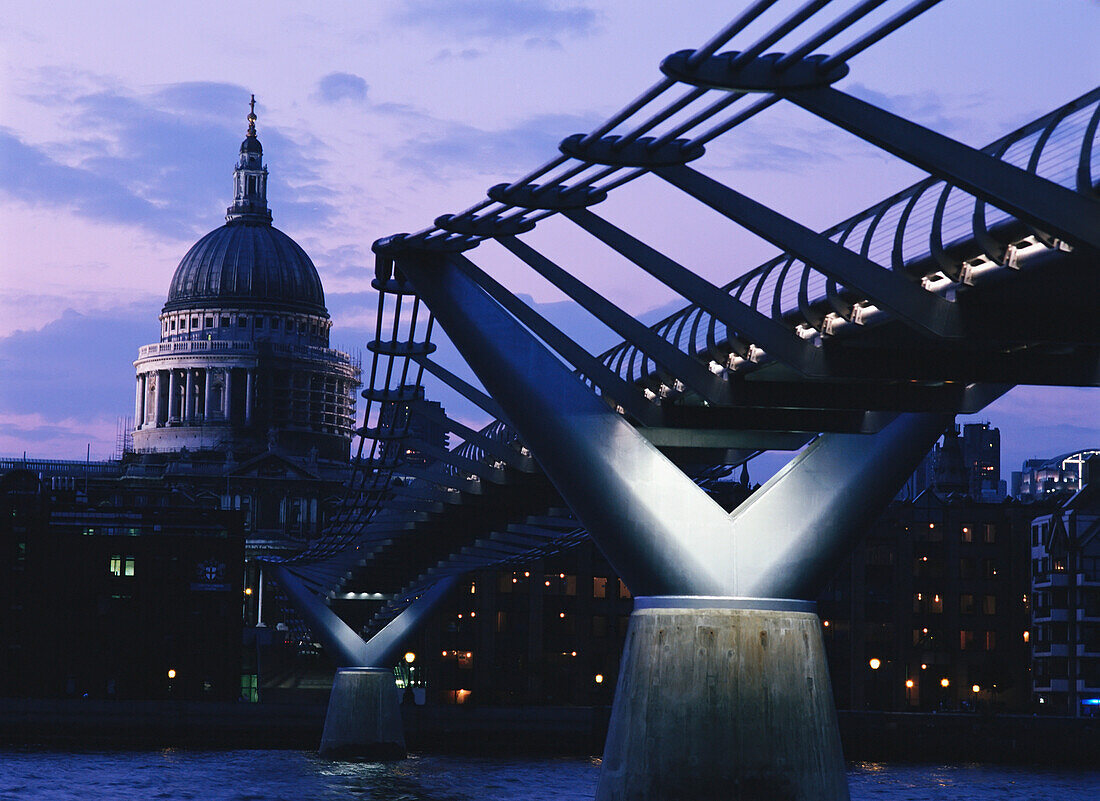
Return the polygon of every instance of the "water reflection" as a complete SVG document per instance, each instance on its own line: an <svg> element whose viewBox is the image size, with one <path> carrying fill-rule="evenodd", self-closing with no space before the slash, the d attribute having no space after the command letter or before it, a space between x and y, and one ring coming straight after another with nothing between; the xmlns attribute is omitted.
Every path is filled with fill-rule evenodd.
<svg viewBox="0 0 1100 801"><path fill-rule="evenodd" d="M498 759L461 756L420 755L395 763L329 762L305 752L281 751L202 752L171 749L143 752L75 752L20 750L0 750L0 801L134 801L150 799L201 799L205 801L478 801L589 801L594 797L600 759ZM856 763L849 770L852 801L944 801L962 798L983 801L1024 798L1030 801L1094 801L1100 797L1100 771L1051 770L981 765L933 766Z"/></svg>

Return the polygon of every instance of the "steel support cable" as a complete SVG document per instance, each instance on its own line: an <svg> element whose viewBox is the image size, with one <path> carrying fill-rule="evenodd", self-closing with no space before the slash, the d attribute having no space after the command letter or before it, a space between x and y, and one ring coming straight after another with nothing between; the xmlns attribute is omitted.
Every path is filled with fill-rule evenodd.
<svg viewBox="0 0 1100 801"><path fill-rule="evenodd" d="M880 307L888 310L913 327L938 337L962 335L957 307L905 278L883 268L819 234L687 166L655 168L654 173L711 208L808 263L868 295Z"/></svg>
<svg viewBox="0 0 1100 801"><path fill-rule="evenodd" d="M775 64L775 69L780 72L784 71L792 64L809 55L816 49L838 35L860 19L889 0L864 0L829 26L782 56Z"/></svg>
<svg viewBox="0 0 1100 801"><path fill-rule="evenodd" d="M692 357L686 354L646 326L525 243L512 236L498 238L500 244L570 297L605 325L646 352L657 365L677 377L710 403L719 403L725 400L724 384Z"/></svg>
<svg viewBox="0 0 1100 801"><path fill-rule="evenodd" d="M734 92L727 92L721 98L705 108L695 115L667 132L656 138L648 145L648 150L655 151L685 133L693 129L725 109L743 97L746 93Z"/></svg>
<svg viewBox="0 0 1100 801"><path fill-rule="evenodd" d="M699 136L691 138L692 144L704 145L773 105L781 99L778 95L767 95L725 121L713 127Z"/></svg>
<svg viewBox="0 0 1100 801"><path fill-rule="evenodd" d="M819 72L824 73L836 65L844 63L876 43L921 14L938 4L942 0L919 0L910 6L892 17L877 28L860 37L846 47L819 63L817 68Z"/></svg>
<svg viewBox="0 0 1100 801"><path fill-rule="evenodd" d="M916 218L909 217L922 196L942 182L930 176L887 199L824 232L823 235L832 235L854 225L861 219L878 213L883 206L902 203L906 205L898 224L891 261L892 270L900 272L918 257L904 258L905 244L903 234L916 224L912 219L923 220L925 224L934 224L928 219L929 211L924 211ZM1075 109L1084 109L1096 104L1082 147L1082 161L1086 171L1091 163L1091 152L1085 152L1090 146L1100 119L1100 89L1096 89L1067 104ZM1025 125L982 149L986 152L991 152L1006 142L1015 141L1046 128L1053 117L1061 115L1063 110L1059 109ZM807 283L809 268L802 270L797 308L811 326L820 329L821 316L810 311L810 304L821 300L809 297ZM766 264L731 281L723 289L731 293L739 287L745 288ZM622 363L627 354L623 343L606 352L609 357L618 354L617 372L622 372ZM714 327L715 319L711 316L710 329ZM1091 184L1091 174L1087 179Z"/></svg>
<svg viewBox="0 0 1100 801"><path fill-rule="evenodd" d="M690 270L588 210L582 209L563 213L576 224L690 301L705 308L731 328L755 341L774 358L787 364L802 372L815 373L821 368L818 363L819 353L809 345L801 341L787 328L736 299Z"/></svg>
<svg viewBox="0 0 1100 801"><path fill-rule="evenodd" d="M799 9L789 16L782 22L735 57L730 64L731 69L738 69L761 55L770 47L828 4L831 0L810 0Z"/></svg>
<svg viewBox="0 0 1100 801"><path fill-rule="evenodd" d="M688 62L690 67L695 67L714 54L731 39L772 6L778 0L759 0L744 11L690 56Z"/></svg>
<svg viewBox="0 0 1100 801"><path fill-rule="evenodd" d="M1100 251L1100 204L1096 199L1032 174L1021 168L993 157L987 150L978 150L830 87L792 90L783 96L802 108L917 167L950 182L952 187L983 198L1020 219L1055 234L1073 244Z"/></svg>
<svg viewBox="0 0 1100 801"><path fill-rule="evenodd" d="M694 87L663 109L642 122L620 137L612 146L612 150L620 150L624 147L666 120L670 118L707 93L709 89L701 87Z"/></svg>

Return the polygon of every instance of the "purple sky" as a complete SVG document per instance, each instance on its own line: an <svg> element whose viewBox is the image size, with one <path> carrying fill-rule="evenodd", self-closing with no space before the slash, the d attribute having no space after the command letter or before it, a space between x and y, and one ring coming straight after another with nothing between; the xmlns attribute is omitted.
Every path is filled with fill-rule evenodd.
<svg viewBox="0 0 1100 801"><path fill-rule="evenodd" d="M741 4L706 0L690 3L419 0L327 3L306 12L295 4L190 2L168 9L144 2L90 3L9 1L0 35L0 454L57 458L106 457L113 451L117 417L132 414L132 362L139 346L158 339L157 315L176 264L196 238L222 223L250 92L258 95L258 129L272 177L269 198L276 225L302 243L321 271L338 347L361 349L373 320L370 243L380 235L421 229L436 216L473 205L490 185L517 177L551 157L561 137L590 128L652 84L664 54L699 45L725 24ZM1094 87L1100 75L1095 47L1100 27L1100 4L1094 0L948 0L857 59L840 87L977 146ZM701 169L811 226L826 227L921 177L917 171L791 108L778 106L711 147ZM772 255L768 246L645 178L614 194L600 211L715 281L726 281ZM1001 426L1005 469L1027 459L1100 444L1098 396L1090 390L1020 388L976 417ZM667 291L593 247L561 221L547 221L529 239L633 314L655 320L673 299ZM551 287L488 245L473 258L596 351L614 342ZM479 420L444 390L435 395L471 423Z"/></svg>

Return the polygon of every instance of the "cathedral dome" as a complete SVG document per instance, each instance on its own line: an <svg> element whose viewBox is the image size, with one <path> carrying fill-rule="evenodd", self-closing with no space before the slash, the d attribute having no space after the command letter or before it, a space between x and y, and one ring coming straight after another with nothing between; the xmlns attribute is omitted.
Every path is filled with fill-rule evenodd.
<svg viewBox="0 0 1100 801"><path fill-rule="evenodd" d="M234 171L234 203L227 209L226 224L204 236L186 254L175 271L163 312L216 307L230 307L242 309L299 312L327 317L320 278L310 258L294 240L274 227L266 196L268 172L262 161L262 148L256 133L256 118L253 97L246 136L240 147L238 161Z"/></svg>
<svg viewBox="0 0 1100 801"><path fill-rule="evenodd" d="M267 222L232 221L202 237L182 259L172 279L164 311L216 306L296 311L327 316L321 280L310 258L294 240Z"/></svg>

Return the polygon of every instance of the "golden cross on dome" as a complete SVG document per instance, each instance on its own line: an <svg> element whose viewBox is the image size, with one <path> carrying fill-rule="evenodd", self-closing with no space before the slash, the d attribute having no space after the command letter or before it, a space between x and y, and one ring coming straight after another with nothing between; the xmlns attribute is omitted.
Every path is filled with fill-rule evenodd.
<svg viewBox="0 0 1100 801"><path fill-rule="evenodd" d="M248 132L246 133L250 136L255 136L256 134L255 123L257 118L255 114L255 95L252 93L250 103L250 112L247 118L249 123Z"/></svg>

